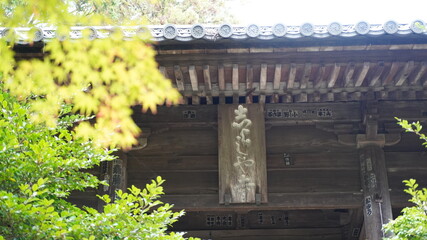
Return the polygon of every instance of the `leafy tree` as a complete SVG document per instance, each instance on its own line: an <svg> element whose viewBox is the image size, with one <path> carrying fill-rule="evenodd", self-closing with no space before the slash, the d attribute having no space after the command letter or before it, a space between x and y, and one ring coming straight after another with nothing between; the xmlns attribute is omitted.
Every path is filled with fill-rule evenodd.
<svg viewBox="0 0 427 240"><path fill-rule="evenodd" d="M418 240L427 239L427 189L425 188L419 189L415 179L404 180L404 182L408 188L404 191L412 196L412 197L409 201L415 205L411 207L407 207L402 210L402 215L384 225L384 230L389 231L392 236L385 239L396 240ZM399 124L408 132L412 132L418 135L420 139L424 140L423 145L427 146L427 138L425 134L421 133L422 127L419 122L414 123L410 123L406 120L397 119Z"/></svg>
<svg viewBox="0 0 427 240"><path fill-rule="evenodd" d="M395 219L384 225L384 229L392 233L392 236L385 239L396 240L422 240L427 239L427 188L418 189L418 185L414 179L409 180L405 180L404 182L408 188L404 191L412 196L412 197L409 201L415 204L415 206L407 207L402 210L402 214Z"/></svg>
<svg viewBox="0 0 427 240"><path fill-rule="evenodd" d="M81 170L92 168L102 161L112 160L110 147L130 147L139 131L131 116L130 105L141 105L144 110L156 111L156 105L166 102L171 104L179 102L179 94L157 69L153 51L144 35L139 35L129 41L124 41L120 31L116 31L107 39L89 40L90 30L86 31L82 40L74 41L65 39L71 26L86 26L112 24L112 20L96 13L89 16L70 15L68 2L57 0L0 0L0 30L4 36L0 38L0 141L0 239L183 239L182 233L167 233L165 229L184 212L172 213L170 205L161 203L158 199L163 192L161 185L164 181L160 177L141 190L132 186L127 194L118 190L116 202L112 203L108 196L100 196L106 203L102 212L86 207L81 209L67 202L66 197L73 191L104 184L94 176ZM31 28L28 41L31 46L32 35L38 26L55 26L61 39L55 39L45 44L43 58L15 61L13 47L17 40L13 29L18 26Z"/></svg>
<svg viewBox="0 0 427 240"><path fill-rule="evenodd" d="M87 121L81 121L75 129L76 136L94 140L96 144L107 146L116 145L127 148L136 143L135 136L139 134L139 129L133 121L131 117L132 112L130 107L134 105L141 105L144 111L150 110L155 113L157 105L167 103L171 104L178 103L180 96L178 92L172 85L157 69L157 64L154 59L155 52L147 42L147 36L139 35L128 41L123 41L122 31L115 31L111 37L105 39L89 40L90 30L85 31L83 39L76 41L54 39L45 44L44 50L47 54L41 59L34 59L15 61L11 46L16 42L15 35L13 31L14 27L29 27L33 29L41 25L57 26L58 36L66 36L69 32L69 27L79 25L100 25L113 23L110 19L99 14L94 14L82 17L68 13L69 6L60 0L0 0L0 27L10 28L4 31L6 36L0 39L0 54L2 58L0 65L0 81L4 83L5 89L20 99L24 99L31 95L40 96L33 99L31 106L32 119L39 122L43 122L52 127L57 123L57 118L64 102L72 104L72 112L79 112L87 116L96 114L96 119L91 123Z"/></svg>
<svg viewBox="0 0 427 240"><path fill-rule="evenodd" d="M117 22L122 23L127 20L133 20L145 18L151 24L184 24L207 23L217 24L227 22L237 22L228 10L228 5L232 0L206 0L202 1L196 0L114 0L97 1L85 0L73 0L71 4L74 13L82 15L97 13L109 16Z"/></svg>
<svg viewBox="0 0 427 240"><path fill-rule="evenodd" d="M161 185L164 181L159 177L143 190L137 188L133 186L129 189L129 193L117 192L118 199L112 204L107 194L100 198L106 202L102 213L88 207L80 209L64 200L74 190L81 190L87 187L97 187L101 182L94 176L80 170L91 168L97 165L102 161L108 161L113 159L110 151L96 146L89 142L82 139L73 137L73 132L69 130L76 122L86 120L83 116L70 114L71 109L68 105L63 107L56 127L50 128L43 124L34 122L30 120L31 101L19 101L3 89L0 93L0 104L2 108L0 114L0 239L154 239L184 239L181 233L166 233L167 227L181 216L183 212L172 213L170 204L164 204L157 199L163 192Z"/></svg>

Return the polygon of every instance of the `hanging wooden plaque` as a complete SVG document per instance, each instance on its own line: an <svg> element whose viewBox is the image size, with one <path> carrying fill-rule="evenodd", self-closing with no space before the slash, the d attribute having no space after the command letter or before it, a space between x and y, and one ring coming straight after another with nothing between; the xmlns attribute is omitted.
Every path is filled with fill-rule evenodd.
<svg viewBox="0 0 427 240"><path fill-rule="evenodd" d="M219 200L220 204L240 203L256 203L258 204L267 202L267 186L266 163L265 129L264 112L263 105L255 104L248 105L218 105L219 155Z"/></svg>

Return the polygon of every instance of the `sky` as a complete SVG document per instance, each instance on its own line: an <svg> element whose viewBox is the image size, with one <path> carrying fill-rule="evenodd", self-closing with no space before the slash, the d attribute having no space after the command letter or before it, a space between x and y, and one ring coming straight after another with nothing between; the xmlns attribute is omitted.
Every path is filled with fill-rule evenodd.
<svg viewBox="0 0 427 240"><path fill-rule="evenodd" d="M272 25L278 23L282 23L286 25L300 25L307 22L317 25L326 25L333 22L338 22L342 24L354 24L361 21L365 21L371 24L381 24L393 19L398 23L410 23L417 20L427 21L427 0L354 0L350 1L346 0L237 0L231 5L231 10L234 14L241 24L264 24Z"/></svg>

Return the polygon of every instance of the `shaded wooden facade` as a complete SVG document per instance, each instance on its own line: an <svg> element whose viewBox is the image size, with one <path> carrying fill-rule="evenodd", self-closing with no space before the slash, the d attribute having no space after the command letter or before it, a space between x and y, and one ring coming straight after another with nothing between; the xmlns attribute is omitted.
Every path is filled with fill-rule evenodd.
<svg viewBox="0 0 427 240"><path fill-rule="evenodd" d="M132 185L143 187L152 179L159 175L166 179L163 201L173 203L176 209L185 209L187 213L172 229L205 239L283 239L302 240L311 239L344 240L379 239L382 234L380 226L408 204L402 180L415 177L422 186L427 186L427 153L416 136L403 132L393 117L427 122L427 35L416 30L399 34L385 27L379 34L367 34L356 28L354 36L346 37L345 32L332 32L320 38L321 32L306 33L300 30L298 37L276 34L266 41L248 30L242 38L237 27L229 36L221 32L222 27L208 39L190 33L183 42L179 38L188 28L171 27L179 32L167 36L169 26L154 27L152 34L161 40L157 44L159 70L174 83L183 96L183 104L173 107L160 106L157 115L143 114L136 107L134 118L143 130L139 146L130 151L119 153L120 159L101 167L97 173L111 182L111 187L72 195L70 200L81 205L99 206L94 193L112 193L114 189L125 188ZM250 105L258 105L256 112L248 117L263 134L264 139L257 141L250 147L265 157L256 157L264 162L255 168L265 169L265 174L256 174L262 184L254 184L253 198L236 201L220 179L234 176L227 167L221 167L223 156L232 155L235 141L223 136L234 131L230 125L234 116L225 115L239 109L239 105L252 111Z"/></svg>

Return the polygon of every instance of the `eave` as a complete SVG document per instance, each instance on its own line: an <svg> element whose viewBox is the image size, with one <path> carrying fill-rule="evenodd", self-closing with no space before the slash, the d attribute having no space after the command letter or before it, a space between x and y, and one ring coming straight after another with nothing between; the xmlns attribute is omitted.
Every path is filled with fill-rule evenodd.
<svg viewBox="0 0 427 240"><path fill-rule="evenodd" d="M69 39L81 39L83 29L91 30L90 39L108 38L112 31L121 30L125 39L131 38L140 32L148 30L155 42L154 46L158 53L156 58L161 72L173 83L182 94L187 104L253 103L329 102L340 101L382 100L418 100L427 98L427 33L423 30L424 22L416 21L410 24L400 24L390 21L384 24L369 24L365 22L346 25L335 23L320 26L309 24L298 26L287 26L280 24L265 26L202 25L182 26L170 25L126 28L106 26L82 27L73 27ZM56 37L55 28L41 28L36 31L37 42L32 45L27 44L26 38L30 29L18 28L13 31L22 38L15 47L18 58L24 58L41 56L44 43ZM3 36L6 30L2 29Z"/></svg>

